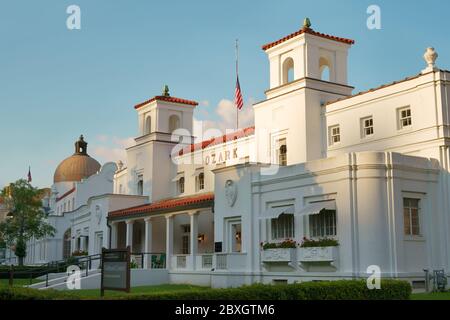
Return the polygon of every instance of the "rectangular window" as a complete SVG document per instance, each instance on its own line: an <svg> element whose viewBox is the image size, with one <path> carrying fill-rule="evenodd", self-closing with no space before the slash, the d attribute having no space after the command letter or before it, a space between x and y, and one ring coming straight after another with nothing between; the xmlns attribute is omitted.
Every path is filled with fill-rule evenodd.
<svg viewBox="0 0 450 320"><path fill-rule="evenodd" d="M362 134L363 138L365 138L373 135L374 134L373 119L372 117L362 118Z"/></svg>
<svg viewBox="0 0 450 320"><path fill-rule="evenodd" d="M405 235L410 236L420 236L420 230L419 209L419 204L420 200L418 199L404 198L404 231Z"/></svg>
<svg viewBox="0 0 450 320"><path fill-rule="evenodd" d="M201 173L197 175L196 179L197 191L201 191L204 190L204 174L202 171Z"/></svg>
<svg viewBox="0 0 450 320"><path fill-rule="evenodd" d="M399 121L399 128L401 129L409 127L412 125L412 118L410 106L405 108L399 109L399 115L398 113Z"/></svg>
<svg viewBox="0 0 450 320"><path fill-rule="evenodd" d="M143 195L143 175L138 175L137 191L137 195Z"/></svg>
<svg viewBox="0 0 450 320"><path fill-rule="evenodd" d="M339 125L337 125L329 127L329 142L330 146L331 146L340 142L341 141L340 136L340 129Z"/></svg>
<svg viewBox="0 0 450 320"><path fill-rule="evenodd" d="M272 239L275 240L283 240L291 238L295 237L294 236L294 215L292 214L282 214L276 219L272 219L271 222L271 227Z"/></svg>
<svg viewBox="0 0 450 320"><path fill-rule="evenodd" d="M281 166L286 166L287 164L287 147L286 138L282 138L284 139L279 139L277 142L277 152L278 164Z"/></svg>
<svg viewBox="0 0 450 320"><path fill-rule="evenodd" d="M180 179L178 181L178 190L179 194L183 194L185 191L185 179L184 177L180 177Z"/></svg>
<svg viewBox="0 0 450 320"><path fill-rule="evenodd" d="M333 237L337 235L336 222L336 210L323 210L321 213L309 216L310 237L314 238L329 237Z"/></svg>

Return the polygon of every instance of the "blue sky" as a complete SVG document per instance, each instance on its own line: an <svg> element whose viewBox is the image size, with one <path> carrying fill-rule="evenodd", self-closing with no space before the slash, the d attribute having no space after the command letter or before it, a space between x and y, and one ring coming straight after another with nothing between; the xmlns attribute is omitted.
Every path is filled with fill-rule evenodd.
<svg viewBox="0 0 450 320"><path fill-rule="evenodd" d="M240 80L245 100L258 101L264 99L264 92L268 87L268 61L260 46L299 29L305 16L310 17L314 30L357 40L349 56L349 82L359 91L419 73L424 67L422 56L427 46L434 46L439 54L438 66L450 70L450 48L446 21L450 6L450 2L438 0L418 1L335 0L295 1L240 0L214 1L210 0L144 1L71 0L11 1L0 0L0 134L2 141L0 156L0 186L25 176L31 164L34 184L41 187L51 185L55 168L60 161L73 153L73 143L82 132L88 141L90 153L103 163L119 152L129 139L137 134L136 114L133 108L135 104L160 93L164 84L168 84L172 95L202 102L195 114L197 119L221 121L216 109L222 99L233 99L235 81L234 68L234 39L240 39ZM76 3L81 9L81 30L67 30L66 25L66 7ZM367 6L377 4L381 8L382 30L371 30L366 28Z"/></svg>

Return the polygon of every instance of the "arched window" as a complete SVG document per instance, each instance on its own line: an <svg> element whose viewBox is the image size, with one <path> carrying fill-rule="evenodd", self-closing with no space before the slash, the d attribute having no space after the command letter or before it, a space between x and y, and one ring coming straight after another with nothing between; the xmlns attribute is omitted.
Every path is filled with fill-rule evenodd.
<svg viewBox="0 0 450 320"><path fill-rule="evenodd" d="M290 82L294 81L294 62L292 58L287 58L283 63L283 76L282 80L283 80L282 84L286 84Z"/></svg>
<svg viewBox="0 0 450 320"><path fill-rule="evenodd" d="M185 179L186 178L182 177L178 180L178 185L179 193L182 194L184 193L185 189Z"/></svg>
<svg viewBox="0 0 450 320"><path fill-rule="evenodd" d="M286 144L282 145L281 144L279 151L279 165L282 166L286 166L287 164L287 148Z"/></svg>
<svg viewBox="0 0 450 320"><path fill-rule="evenodd" d="M169 118L169 133L171 133L180 127L180 120L178 116L176 115L171 115Z"/></svg>
<svg viewBox="0 0 450 320"><path fill-rule="evenodd" d="M151 132L151 118L149 115L147 118L146 116L145 123L144 134L150 134Z"/></svg>
<svg viewBox="0 0 450 320"><path fill-rule="evenodd" d="M199 174L197 178L198 182L197 180L197 187L198 191L203 190L204 190L204 174L203 172Z"/></svg>
<svg viewBox="0 0 450 320"><path fill-rule="evenodd" d="M330 81L331 77L331 73L330 64L328 60L326 58L322 57L321 57L319 61L320 75L320 79L326 81Z"/></svg>
<svg viewBox="0 0 450 320"><path fill-rule="evenodd" d="M70 257L71 255L71 230L69 229L64 233L63 244L63 259L66 259Z"/></svg>

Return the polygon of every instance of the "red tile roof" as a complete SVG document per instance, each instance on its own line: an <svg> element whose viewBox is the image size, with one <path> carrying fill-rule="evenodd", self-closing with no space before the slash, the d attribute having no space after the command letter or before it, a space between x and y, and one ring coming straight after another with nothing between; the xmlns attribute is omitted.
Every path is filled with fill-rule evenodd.
<svg viewBox="0 0 450 320"><path fill-rule="evenodd" d="M242 129L235 132L221 136L222 137L215 137L208 140L203 141L199 143L192 144L180 150L179 155L187 154L195 151L204 149L207 147L224 143L246 137L254 134L255 128L254 126Z"/></svg>
<svg viewBox="0 0 450 320"><path fill-rule="evenodd" d="M212 201L214 200L214 193L206 193L204 194L196 195L184 197L173 198L162 200L152 203L124 209L115 211L109 212L108 216L113 218L116 217L121 217L128 216L136 214L142 214L151 213L159 210L170 209L175 209L178 207L182 207L190 205L199 204Z"/></svg>
<svg viewBox="0 0 450 320"><path fill-rule="evenodd" d="M75 191L77 189L74 187L68 191L61 196L62 197L57 197L56 202L60 201L61 200L69 195Z"/></svg>
<svg viewBox="0 0 450 320"><path fill-rule="evenodd" d="M310 28L307 28L303 27L303 28L291 34L276 41L266 44L262 46L262 49L266 51L267 50L288 40L297 36L305 33L324 38L335 41L344 43L349 44L351 45L355 43L355 41L351 39L343 38L325 34L318 32L317 32Z"/></svg>
<svg viewBox="0 0 450 320"><path fill-rule="evenodd" d="M137 109L154 101L163 101L182 104L188 105L195 106L199 105L198 104L198 102L190 100L183 99L169 96L156 96L154 97L141 103L137 104L134 108Z"/></svg>

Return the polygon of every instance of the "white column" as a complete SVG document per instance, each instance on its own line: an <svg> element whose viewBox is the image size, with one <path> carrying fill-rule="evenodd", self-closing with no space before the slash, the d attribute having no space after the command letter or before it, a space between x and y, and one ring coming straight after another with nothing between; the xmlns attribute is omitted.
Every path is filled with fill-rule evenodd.
<svg viewBox="0 0 450 320"><path fill-rule="evenodd" d="M113 249L117 248L118 232L118 222L112 222L111 225L111 233L110 235L111 239L110 244L111 248L108 249Z"/></svg>
<svg viewBox="0 0 450 320"><path fill-rule="evenodd" d="M144 245L144 249L145 253L151 253L152 251L152 221L150 217L144 220L145 222L145 237L144 241L145 241ZM148 254L144 256L144 268L147 269L151 268L151 254Z"/></svg>
<svg viewBox="0 0 450 320"><path fill-rule="evenodd" d="M133 250L133 226L134 222L133 220L130 220L126 221L126 247L130 246L131 253Z"/></svg>
<svg viewBox="0 0 450 320"><path fill-rule="evenodd" d="M173 253L173 217L172 215L168 215L167 217L166 215L166 269L170 269L172 255Z"/></svg>
<svg viewBox="0 0 450 320"><path fill-rule="evenodd" d="M198 238L197 240L198 234L198 212L193 212L195 213L189 213L190 219L190 253L192 264L192 269L195 270L196 268L196 257L198 249Z"/></svg>

